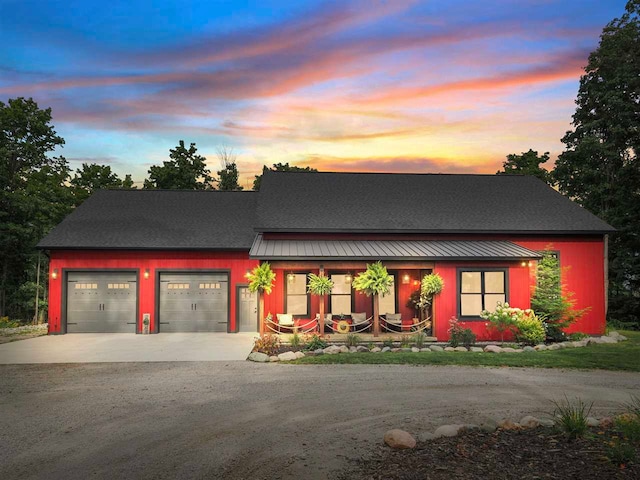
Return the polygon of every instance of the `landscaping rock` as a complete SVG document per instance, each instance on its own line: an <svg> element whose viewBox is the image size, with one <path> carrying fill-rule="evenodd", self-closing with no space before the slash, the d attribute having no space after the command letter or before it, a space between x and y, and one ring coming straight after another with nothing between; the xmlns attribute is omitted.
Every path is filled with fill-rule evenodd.
<svg viewBox="0 0 640 480"><path fill-rule="evenodd" d="M416 353L420 352L420 349L416 347L412 347L411 350L411 352Z"/></svg>
<svg viewBox="0 0 640 480"><path fill-rule="evenodd" d="M400 349L403 352L411 352L412 350L412 349L408 347L404 347Z"/></svg>
<svg viewBox="0 0 640 480"><path fill-rule="evenodd" d="M297 357L295 352L287 351L289 352L284 352L279 354L278 357L281 361L290 361L295 360L299 357Z"/></svg>
<svg viewBox="0 0 640 480"><path fill-rule="evenodd" d="M565 349L568 348L567 342L561 342L556 345L561 349Z"/></svg>
<svg viewBox="0 0 640 480"><path fill-rule="evenodd" d="M433 345L429 347L431 351L436 352L442 352L444 350L443 347L437 345Z"/></svg>
<svg viewBox="0 0 640 480"><path fill-rule="evenodd" d="M527 428L536 428L540 425L540 421L536 417L530 416L525 416L518 422L522 427Z"/></svg>
<svg viewBox="0 0 640 480"><path fill-rule="evenodd" d="M431 352L432 350L428 347L424 347L419 349L421 353L422 352Z"/></svg>
<svg viewBox="0 0 640 480"><path fill-rule="evenodd" d="M454 351L459 352L466 352L469 350L465 347L461 346L454 348Z"/></svg>
<svg viewBox="0 0 640 480"><path fill-rule="evenodd" d="M269 357L271 363L272 362L278 362L281 360L277 357L279 356L274 355L274 356Z"/></svg>
<svg viewBox="0 0 640 480"><path fill-rule="evenodd" d="M361 346L357 346L356 350L358 351L356 352L369 352L369 349L365 346L359 345Z"/></svg>
<svg viewBox="0 0 640 480"><path fill-rule="evenodd" d="M587 426L592 427L598 427L599 425L599 420L594 417L587 417L586 420Z"/></svg>
<svg viewBox="0 0 640 480"><path fill-rule="evenodd" d="M436 438L437 438L434 433L430 432L424 432L418 435L420 436L418 437L420 442L425 442L433 440Z"/></svg>
<svg viewBox="0 0 640 480"><path fill-rule="evenodd" d="M495 345L488 345L484 348L484 352L493 353L500 353L504 350L500 347Z"/></svg>
<svg viewBox="0 0 640 480"><path fill-rule="evenodd" d="M443 350L446 352L454 352L456 348L449 346L446 347L445 346Z"/></svg>
<svg viewBox="0 0 640 480"><path fill-rule="evenodd" d="M346 345L342 345L338 347L340 351L340 353L349 353L349 349Z"/></svg>
<svg viewBox="0 0 640 480"><path fill-rule="evenodd" d="M516 351L517 350L511 347L503 347L502 350L502 352L507 353L515 353Z"/></svg>
<svg viewBox="0 0 640 480"><path fill-rule="evenodd" d="M389 352L392 350L391 347L386 346L384 347L383 347L381 351L382 353Z"/></svg>
<svg viewBox="0 0 640 480"><path fill-rule="evenodd" d="M534 347L530 346L525 346L522 350L525 352L534 352L536 351Z"/></svg>
<svg viewBox="0 0 640 480"><path fill-rule="evenodd" d="M461 429L463 429L464 425L444 425L439 427L435 430L434 435L436 438L443 437L452 437L457 436Z"/></svg>
<svg viewBox="0 0 640 480"><path fill-rule="evenodd" d="M314 351L315 356L316 355L320 355L324 354L324 350L322 348L318 348L318 349Z"/></svg>
<svg viewBox="0 0 640 480"><path fill-rule="evenodd" d="M295 355L297 359L305 357L305 355L302 351L298 351L294 353L296 354Z"/></svg>
<svg viewBox="0 0 640 480"><path fill-rule="evenodd" d="M395 352L393 353L401 351L401 348L397 347L393 348L391 348L391 352Z"/></svg>
<svg viewBox="0 0 640 480"><path fill-rule="evenodd" d="M381 352L382 349L379 347L373 347L371 350L372 353L376 353Z"/></svg>
<svg viewBox="0 0 640 480"><path fill-rule="evenodd" d="M497 422L498 428L500 428L504 430L516 430L522 427L518 424L508 419L504 419Z"/></svg>
<svg viewBox="0 0 640 480"><path fill-rule="evenodd" d="M542 351L547 350L547 346L543 344L539 344L534 347L533 346L534 350L538 351Z"/></svg>
<svg viewBox="0 0 640 480"><path fill-rule="evenodd" d="M470 347L470 351L473 352L479 353L484 351L483 348L479 347Z"/></svg>
<svg viewBox="0 0 640 480"><path fill-rule="evenodd" d="M555 425L555 421L552 419L546 418L548 419L539 419L539 422L541 426L548 427L552 427Z"/></svg>
<svg viewBox="0 0 640 480"><path fill-rule="evenodd" d="M330 345L332 346L327 347L323 350L325 354L331 354L329 355L337 354L341 352L339 347L334 345Z"/></svg>
<svg viewBox="0 0 640 480"><path fill-rule="evenodd" d="M357 347L355 346L350 346L349 348L349 352L352 353L357 353Z"/></svg>
<svg viewBox="0 0 640 480"><path fill-rule="evenodd" d="M394 449L413 449L416 445L416 441L414 437L406 431L398 429L393 429L386 432L384 436L384 442L390 447Z"/></svg>
<svg viewBox="0 0 640 480"><path fill-rule="evenodd" d="M559 350L561 347L556 343L557 344L552 344L547 346L547 350Z"/></svg>
<svg viewBox="0 0 640 480"><path fill-rule="evenodd" d="M479 429L489 433L492 433L496 431L498 427L497 422L491 419L488 419L484 420L478 424Z"/></svg>
<svg viewBox="0 0 640 480"><path fill-rule="evenodd" d="M616 338L620 341L628 340L626 339L628 338L616 331L611 331L610 333L609 331L608 337L615 338Z"/></svg>
<svg viewBox="0 0 640 480"><path fill-rule="evenodd" d="M266 354L259 352L251 352L248 357L248 360L255 362L258 362L262 363L269 362L269 356Z"/></svg>

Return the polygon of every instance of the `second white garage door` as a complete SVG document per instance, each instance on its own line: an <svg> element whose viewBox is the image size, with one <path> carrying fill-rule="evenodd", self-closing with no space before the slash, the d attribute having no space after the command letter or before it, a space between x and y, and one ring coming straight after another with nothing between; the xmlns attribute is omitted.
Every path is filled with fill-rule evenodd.
<svg viewBox="0 0 640 480"><path fill-rule="evenodd" d="M159 309L159 332L227 332L228 322L229 289L227 273L202 273L160 273Z"/></svg>

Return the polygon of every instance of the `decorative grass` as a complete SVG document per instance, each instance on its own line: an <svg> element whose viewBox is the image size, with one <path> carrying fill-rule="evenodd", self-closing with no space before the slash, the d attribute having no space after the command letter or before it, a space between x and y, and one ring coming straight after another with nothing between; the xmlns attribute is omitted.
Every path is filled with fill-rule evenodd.
<svg viewBox="0 0 640 480"><path fill-rule="evenodd" d="M615 344L600 344L577 348L570 348L552 351L513 353L435 352L354 353L333 355L308 356L291 363L300 364L389 364L434 365L493 366L585 369L596 369L630 371L640 371L640 332L622 331L629 340Z"/></svg>

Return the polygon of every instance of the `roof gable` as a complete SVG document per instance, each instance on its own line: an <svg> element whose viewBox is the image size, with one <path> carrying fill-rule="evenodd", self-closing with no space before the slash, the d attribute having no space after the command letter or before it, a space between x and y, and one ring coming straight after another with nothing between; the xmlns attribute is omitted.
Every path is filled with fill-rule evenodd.
<svg viewBox="0 0 640 480"><path fill-rule="evenodd" d="M256 230L267 232L407 232L451 233L601 233L613 231L612 227L536 178L531 176L509 175L416 174L333 173L317 172L269 172L263 176L258 206Z"/></svg>

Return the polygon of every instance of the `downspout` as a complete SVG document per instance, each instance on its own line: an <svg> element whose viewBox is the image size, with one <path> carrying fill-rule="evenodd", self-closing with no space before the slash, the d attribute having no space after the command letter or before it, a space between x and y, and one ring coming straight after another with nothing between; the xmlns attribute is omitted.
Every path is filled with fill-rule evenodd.
<svg viewBox="0 0 640 480"><path fill-rule="evenodd" d="M608 300L609 296L608 294L609 272L608 261L609 239L609 235L605 233L604 238L604 293L605 305L604 303L605 311L605 321L608 313Z"/></svg>

